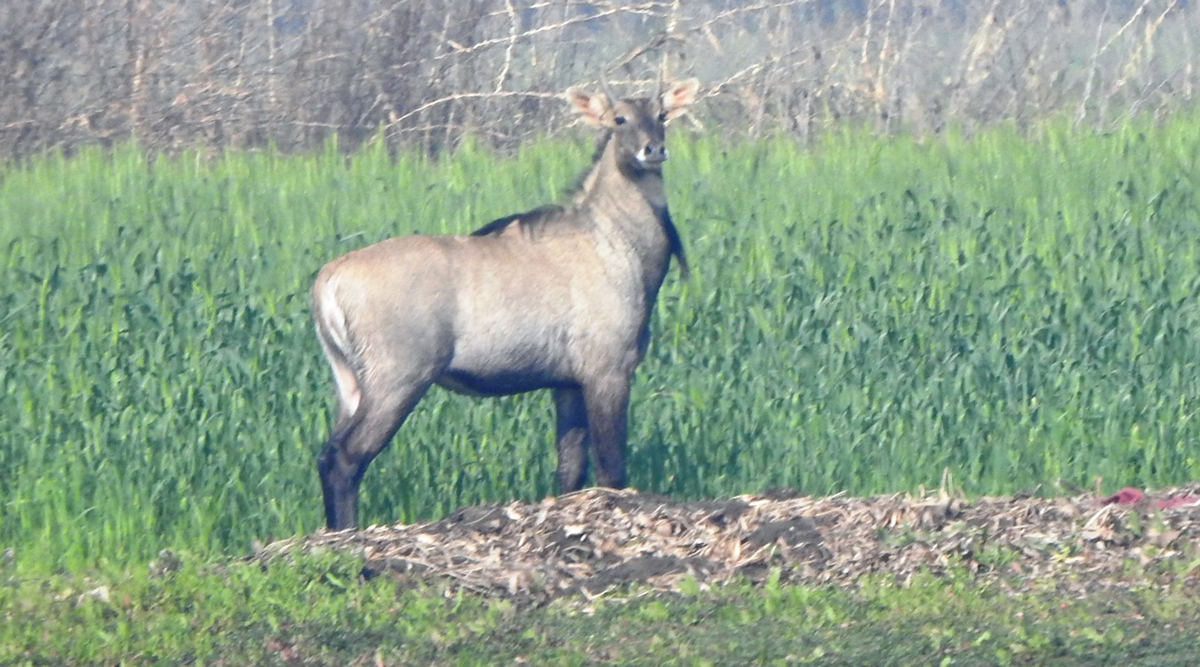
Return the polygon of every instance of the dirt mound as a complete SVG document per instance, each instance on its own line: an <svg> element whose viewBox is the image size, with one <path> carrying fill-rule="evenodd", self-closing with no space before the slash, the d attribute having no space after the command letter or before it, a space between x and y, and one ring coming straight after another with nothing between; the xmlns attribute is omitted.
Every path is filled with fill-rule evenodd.
<svg viewBox="0 0 1200 667"><path fill-rule="evenodd" d="M849 583L868 573L894 573L902 582L920 570L939 572L956 565L978 574L1013 573L1017 579L1059 577L1065 587L1085 589L1121 584L1133 564L1141 571L1193 577L1200 526L1200 499L1195 488L1168 490L1146 497L1131 488L1105 499L1089 496L1050 499L988 497L969 501L946 496L810 497L784 491L713 501L680 501L652 494L596 488L537 502L465 508L440 521L319 534L272 543L255 556L266 560L295 549L350 549L366 558L365 576L387 573L420 579L443 577L470 591L512 598L520 603L538 603L566 595L595 596L630 583L671 590L689 576L702 586L741 577L760 581L776 568L784 581Z"/></svg>

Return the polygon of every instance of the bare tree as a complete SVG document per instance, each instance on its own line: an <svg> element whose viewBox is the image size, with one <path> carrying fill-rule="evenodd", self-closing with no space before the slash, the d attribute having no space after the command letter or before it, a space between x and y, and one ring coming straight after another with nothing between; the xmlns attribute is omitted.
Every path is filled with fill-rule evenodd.
<svg viewBox="0 0 1200 667"><path fill-rule="evenodd" d="M553 132L569 122L554 99L566 85L597 80L603 68L613 85L632 93L652 86L662 67L708 82L698 122L720 123L726 133L790 132L806 140L841 122L865 123L881 132L937 132L952 122L967 127L1069 114L1078 124L1103 127L1137 113L1166 114L1192 103L1197 85L1195 37L1200 21L1190 0L635 0L217 0L197 4L163 0L90 0L68 4L49 0L7 0L0 4L0 153L10 157L132 138L152 150L274 146L287 151L311 150L335 135L345 149L380 136L391 145L442 151L470 135L496 147L511 147L532 135Z"/></svg>

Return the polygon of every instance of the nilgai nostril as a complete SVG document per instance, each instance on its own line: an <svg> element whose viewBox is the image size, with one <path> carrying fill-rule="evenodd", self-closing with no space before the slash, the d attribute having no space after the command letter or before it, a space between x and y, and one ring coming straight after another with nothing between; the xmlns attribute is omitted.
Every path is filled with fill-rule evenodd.
<svg viewBox="0 0 1200 667"><path fill-rule="evenodd" d="M648 144L642 150L638 157L644 162L651 161L663 162L667 160L668 156L665 146L660 145Z"/></svg>
<svg viewBox="0 0 1200 667"><path fill-rule="evenodd" d="M390 239L344 255L322 268L312 289L317 335L334 374L338 400L336 423L318 462L329 529L355 527L359 484L368 464L388 443L432 384L474 395L504 395L540 389L552 389L557 413L558 484L561 491L577 490L585 482L590 448L596 461L596 482L604 486L624 487L629 392L634 371L647 350L651 311L673 255L685 276L688 269L682 242L669 214L661 170L666 122L682 113L694 100L699 84L693 79L672 84L656 97L613 100L609 94L568 89L566 98L582 120L605 131L593 164L567 205L544 207L494 220L468 236L412 236Z"/></svg>

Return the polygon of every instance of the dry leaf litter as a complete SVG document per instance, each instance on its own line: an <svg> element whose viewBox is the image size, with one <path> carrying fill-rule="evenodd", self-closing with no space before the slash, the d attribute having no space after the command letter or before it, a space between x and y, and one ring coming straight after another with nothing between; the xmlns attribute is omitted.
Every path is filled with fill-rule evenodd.
<svg viewBox="0 0 1200 667"><path fill-rule="evenodd" d="M659 590L673 590L687 578L703 587L735 579L761 581L775 570L783 581L848 584L869 573L891 573L903 584L919 571L940 573L953 566L984 576L1006 574L1016 583L1052 578L1079 594L1098 587L1127 585L1134 572L1172 572L1194 582L1200 521L1199 487L1158 492L1129 505L1088 495L1069 498L984 497L971 502L942 493L924 497L897 495L857 498L839 496L816 498L783 491L718 501L682 501L634 491L594 488L537 502L465 508L440 521L410 525L375 526L359 531L326 532L267 544L255 557L265 561L293 551L349 550L365 558L364 575L391 574L416 581L447 578L454 587L534 605L567 595L598 596L633 583Z"/></svg>

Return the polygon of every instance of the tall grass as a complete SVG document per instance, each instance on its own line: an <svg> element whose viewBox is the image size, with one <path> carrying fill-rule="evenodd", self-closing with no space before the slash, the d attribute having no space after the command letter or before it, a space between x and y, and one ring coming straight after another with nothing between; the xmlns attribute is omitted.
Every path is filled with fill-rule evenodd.
<svg viewBox="0 0 1200 667"><path fill-rule="evenodd" d="M946 467L969 493L1011 492L1062 478L1084 485L1099 475L1111 486L1172 484L1200 477L1200 300L1199 117L1157 127L1133 124L1104 136L1049 128L1032 141L1002 128L968 139L880 139L851 130L807 151L783 140L733 146L712 138L675 137L667 185L695 270L689 284L670 276L656 316L654 343L634 389L630 473L638 488L688 497L734 494L787 485L809 493L902 491L937 483ZM322 155L287 157L263 153L149 158L135 147L42 159L0 172L0 388L0 546L16 546L23 564L70 567L145 559L167 545L205 553L246 549L251 541L317 528L322 520L314 458L328 429L333 387L310 326L307 289L317 268L340 253L392 235L414 232L465 232L491 218L551 200L589 160L585 143L539 142L508 160L468 147L437 163L372 147L345 159L332 146ZM552 407L544 395L479 401L434 390L367 474L362 503L367 522L432 518L462 504L540 497L553 491Z"/></svg>

